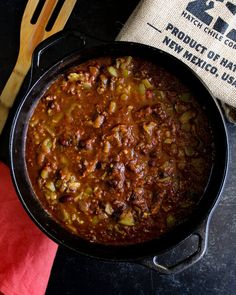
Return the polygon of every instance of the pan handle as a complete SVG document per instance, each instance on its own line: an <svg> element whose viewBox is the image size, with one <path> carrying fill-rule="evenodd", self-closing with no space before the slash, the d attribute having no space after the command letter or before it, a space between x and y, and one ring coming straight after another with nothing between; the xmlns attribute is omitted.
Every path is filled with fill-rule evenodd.
<svg viewBox="0 0 236 295"><path fill-rule="evenodd" d="M161 274L169 275L178 273L188 268L194 264L201 259L204 255L206 251L208 242L208 238L209 226L210 218L208 218L189 238L195 236L197 237L198 241L197 250L185 258L171 265L164 265L158 262L159 257L158 255L153 257L154 258L147 258L143 260L138 262L138 263L156 271ZM164 252L168 254L169 251Z"/></svg>
<svg viewBox="0 0 236 295"><path fill-rule="evenodd" d="M62 59L67 55L72 53L76 50L80 50L84 48L86 44L86 41L84 35L77 31L71 31L61 31L53 35L40 43L35 49L33 53L32 60L29 88L35 83L45 70L60 60L54 60L54 54L56 50L59 50L59 54L56 54L57 58ZM67 42L73 40L73 47L68 48Z"/></svg>
<svg viewBox="0 0 236 295"><path fill-rule="evenodd" d="M62 60L66 56L80 50L97 45L103 44L107 42L106 40L102 40L90 35L81 33L81 32L73 30L63 30L55 34L41 42L35 49L33 53L32 60L30 76L30 81L28 89L32 86L34 82L38 80L41 75L54 64ZM54 56L58 59L56 61Z"/></svg>

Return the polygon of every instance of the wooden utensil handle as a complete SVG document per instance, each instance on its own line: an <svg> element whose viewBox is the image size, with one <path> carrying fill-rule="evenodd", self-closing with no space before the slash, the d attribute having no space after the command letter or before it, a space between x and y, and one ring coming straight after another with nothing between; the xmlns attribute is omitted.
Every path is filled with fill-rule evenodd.
<svg viewBox="0 0 236 295"><path fill-rule="evenodd" d="M3 128L7 119L7 118L9 111L13 104L22 84L30 66L30 60L26 62L24 58L24 63L20 62L21 58L19 56L16 63L16 64L1 94L0 99L0 135L1 133Z"/></svg>
<svg viewBox="0 0 236 295"><path fill-rule="evenodd" d="M9 110L10 109L5 106L0 102L0 135L7 119L9 111Z"/></svg>
<svg viewBox="0 0 236 295"><path fill-rule="evenodd" d="M17 62L0 96L0 102L5 106L8 108L11 108L19 91L21 86L28 71L30 66L30 61L26 63L23 64L19 62L20 58L18 58Z"/></svg>

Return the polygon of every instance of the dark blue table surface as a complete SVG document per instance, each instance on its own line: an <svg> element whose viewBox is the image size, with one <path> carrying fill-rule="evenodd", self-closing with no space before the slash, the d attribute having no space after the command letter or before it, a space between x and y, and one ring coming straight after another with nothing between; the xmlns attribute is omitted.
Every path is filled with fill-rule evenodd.
<svg viewBox="0 0 236 295"><path fill-rule="evenodd" d="M208 249L204 257L195 265L179 274L168 276L162 276L153 271L134 263L124 263L106 262L82 256L66 248L60 246L53 266L47 290L46 295L63 294L119 294L123 295L160 294L220 294L225 295L236 294L236 179L236 127L227 122L230 144L230 161L227 179L218 205L213 214L210 225ZM125 1L105 0L96 1L92 0L78 0L75 8L66 26L67 29L75 29L104 40L114 40L126 20L138 2L138 0ZM12 70L17 57L19 38L19 33L21 18L27 1L23 0L0 1L0 91L3 87ZM7 161L7 147L6 143L8 135L6 130L4 134L0 139L0 158Z"/></svg>

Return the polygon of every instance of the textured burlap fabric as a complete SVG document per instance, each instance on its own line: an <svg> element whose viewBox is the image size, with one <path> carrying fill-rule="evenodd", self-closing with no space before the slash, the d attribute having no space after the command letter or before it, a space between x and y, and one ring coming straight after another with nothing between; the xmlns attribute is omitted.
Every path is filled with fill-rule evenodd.
<svg viewBox="0 0 236 295"><path fill-rule="evenodd" d="M226 113L231 114L236 106L236 0L197 0L193 1L187 0L143 0L139 4L119 34L116 40L121 40L132 41L147 44L161 49L175 56L184 62L196 72L208 86L214 96L221 100L224 106L226 104L233 107Z"/></svg>

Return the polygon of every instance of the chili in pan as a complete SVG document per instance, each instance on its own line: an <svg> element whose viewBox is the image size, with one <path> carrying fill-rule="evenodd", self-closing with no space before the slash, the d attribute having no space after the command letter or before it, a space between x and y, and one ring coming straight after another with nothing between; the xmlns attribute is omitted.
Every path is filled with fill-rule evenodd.
<svg viewBox="0 0 236 295"><path fill-rule="evenodd" d="M160 237L185 220L196 207L200 200L208 181L214 159L214 147L211 127L204 110L188 87L178 80L178 78L160 66L136 57L103 57L91 60L70 69L54 81L36 106L29 123L26 145L26 158L28 174L36 194L43 206L58 222L72 233L90 241L104 244L121 245L138 243Z"/></svg>

